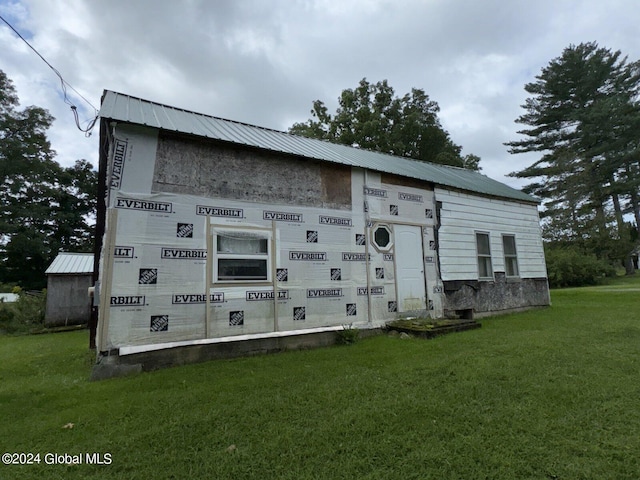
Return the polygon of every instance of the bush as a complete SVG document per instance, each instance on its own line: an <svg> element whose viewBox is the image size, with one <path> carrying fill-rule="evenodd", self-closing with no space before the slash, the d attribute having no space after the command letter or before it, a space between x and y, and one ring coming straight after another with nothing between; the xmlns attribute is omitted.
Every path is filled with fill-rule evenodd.
<svg viewBox="0 0 640 480"><path fill-rule="evenodd" d="M549 284L551 288L574 287L578 286L595 285L601 282L606 276L615 276L615 271L614 267L599 259L594 255L590 254L586 254L575 248L548 248L545 252Z"/></svg>
<svg viewBox="0 0 640 480"><path fill-rule="evenodd" d="M12 291L20 296L18 301L10 303L4 302L0 302L0 333L20 334L29 333L43 328L46 304L46 290L39 292L26 292L17 287Z"/></svg>
<svg viewBox="0 0 640 480"><path fill-rule="evenodd" d="M0 293L9 293L13 292L17 285L14 283L4 283L0 282Z"/></svg>
<svg viewBox="0 0 640 480"><path fill-rule="evenodd" d="M351 323L347 325L343 325L343 330L337 331L338 341L340 344L349 345L356 343L358 339L359 335L359 329L354 327Z"/></svg>

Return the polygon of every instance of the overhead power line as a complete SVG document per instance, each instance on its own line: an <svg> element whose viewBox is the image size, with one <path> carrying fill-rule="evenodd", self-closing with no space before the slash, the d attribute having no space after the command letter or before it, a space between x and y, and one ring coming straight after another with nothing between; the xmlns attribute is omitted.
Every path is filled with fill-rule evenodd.
<svg viewBox="0 0 640 480"><path fill-rule="evenodd" d="M81 94L63 78L59 71L48 62L5 18L0 15L0 19L34 52L38 55L43 62L54 72L61 82L61 89L63 93L64 102L69 105L73 113L74 119L77 127L80 131L84 132L86 136L90 136L93 128L99 117L99 112L92 103ZM67 87L71 90L89 105L93 108L95 115L92 119L87 122L87 126L85 128L81 127L78 116L77 107L69 98L67 94Z"/></svg>

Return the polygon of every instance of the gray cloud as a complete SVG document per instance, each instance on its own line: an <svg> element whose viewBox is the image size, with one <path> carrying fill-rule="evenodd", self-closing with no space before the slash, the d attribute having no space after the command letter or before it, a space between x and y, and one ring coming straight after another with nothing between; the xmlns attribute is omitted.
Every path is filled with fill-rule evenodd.
<svg viewBox="0 0 640 480"><path fill-rule="evenodd" d="M248 1L166 0L113 0L105 3L86 0L17 0L0 2L0 14L9 18L80 93L98 107L103 89L110 89L170 105L276 129L287 129L293 122L307 120L313 99L321 99L333 110L341 90L354 87L363 76L374 82L386 78L400 96L414 87L422 89L441 106L441 122L464 152L480 155L485 174L518 187L518 182L503 175L532 163L536 158L508 155L504 142L517 138L515 119L522 113L520 107L526 97L523 87L569 44L591 41L628 55L633 60L640 58L637 30L640 12L634 0L541 0L536 2L492 0L409 0L401 2L382 0ZM0 25L0 67L13 79L23 104L36 104L50 110L57 120L49 135L61 163L70 165L77 157L97 161L97 138L86 139L74 126L69 108L62 102L57 77L6 27ZM75 98L85 120L92 116L93 110Z"/></svg>

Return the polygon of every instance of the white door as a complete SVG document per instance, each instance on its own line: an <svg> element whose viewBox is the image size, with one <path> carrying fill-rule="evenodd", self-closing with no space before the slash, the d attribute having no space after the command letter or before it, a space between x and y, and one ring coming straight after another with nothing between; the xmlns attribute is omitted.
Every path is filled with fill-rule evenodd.
<svg viewBox="0 0 640 480"><path fill-rule="evenodd" d="M426 309L426 301L424 267L422 239L422 227L403 225L394 225L395 250L394 248L396 267L397 297L398 312L406 312Z"/></svg>

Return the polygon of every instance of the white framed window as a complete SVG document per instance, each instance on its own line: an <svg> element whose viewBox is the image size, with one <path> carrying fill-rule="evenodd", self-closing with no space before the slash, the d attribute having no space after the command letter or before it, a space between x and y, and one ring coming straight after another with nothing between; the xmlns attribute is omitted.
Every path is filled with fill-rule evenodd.
<svg viewBox="0 0 640 480"><path fill-rule="evenodd" d="M490 237L489 233L481 232L476 232L477 261L478 265L478 274L480 279L493 279L493 274L490 244Z"/></svg>
<svg viewBox="0 0 640 480"><path fill-rule="evenodd" d="M371 231L371 242L377 251L382 252L388 252L393 248L392 233L391 229L388 225L382 224L375 224Z"/></svg>
<svg viewBox="0 0 640 480"><path fill-rule="evenodd" d="M505 267L505 273L507 277L518 277L519 273L515 235L507 234L502 235L504 257Z"/></svg>
<svg viewBox="0 0 640 480"><path fill-rule="evenodd" d="M266 283L271 282L272 277L270 256L272 235L271 230L261 229L245 229L215 228L212 232L213 270L213 283Z"/></svg>

